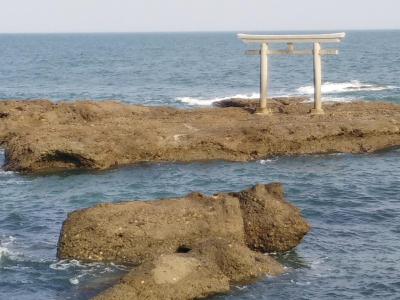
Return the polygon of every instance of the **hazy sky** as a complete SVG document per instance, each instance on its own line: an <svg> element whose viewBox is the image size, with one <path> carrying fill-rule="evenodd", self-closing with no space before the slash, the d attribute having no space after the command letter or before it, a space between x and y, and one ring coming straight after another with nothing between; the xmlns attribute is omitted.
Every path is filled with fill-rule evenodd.
<svg viewBox="0 0 400 300"><path fill-rule="evenodd" d="M147 31L241 31L258 30L262 31L279 30L300 30L304 29L321 30L348 29L400 29L400 0L272 0L137 0L0 0L0 32L124 32Z"/></svg>

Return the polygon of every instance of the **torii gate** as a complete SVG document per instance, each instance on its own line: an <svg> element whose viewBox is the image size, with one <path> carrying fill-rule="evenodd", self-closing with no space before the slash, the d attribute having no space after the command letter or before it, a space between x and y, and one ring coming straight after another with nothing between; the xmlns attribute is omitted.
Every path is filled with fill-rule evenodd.
<svg viewBox="0 0 400 300"><path fill-rule="evenodd" d="M246 54L251 55L260 55L260 106L256 113L267 114L271 113L271 110L267 108L268 86L268 55L314 55L314 108L309 112L313 114L324 114L321 102L321 86L322 82L321 57L324 55L335 55L339 54L339 51L335 49L321 49L321 43L337 43L342 41L346 34L344 33L335 33L331 34L294 35L260 35L238 34L237 36L245 43L256 43L261 44L261 50L250 50L246 51ZM313 43L314 46L313 50L295 50L294 43ZM287 50L269 50L269 43L287 43L288 47Z"/></svg>

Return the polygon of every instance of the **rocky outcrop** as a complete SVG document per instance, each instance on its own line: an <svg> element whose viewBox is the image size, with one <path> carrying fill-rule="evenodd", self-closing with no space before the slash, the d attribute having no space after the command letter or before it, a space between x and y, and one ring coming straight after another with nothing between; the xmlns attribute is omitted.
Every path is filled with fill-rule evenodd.
<svg viewBox="0 0 400 300"><path fill-rule="evenodd" d="M65 102L53 103L49 101L0 101L0 145L6 149L6 160L5 169L26 172L34 172L64 169L103 169L141 162L218 160L243 161L281 155L344 152L358 153L369 152L400 145L400 105L372 102L338 103L324 106L326 115L312 116L308 114L312 103L304 103L302 99L278 99L270 102L274 113L269 116L253 114L255 102L237 99L219 103L219 108L181 110L167 107L148 107L112 102Z"/></svg>
<svg viewBox="0 0 400 300"><path fill-rule="evenodd" d="M250 189L237 193L221 193L210 197L197 193L193 193L183 198L154 201L137 201L114 204L104 204L71 213L63 225L58 248L58 256L62 259L70 258L88 261L109 261L127 263L138 263L155 258L162 254L170 254L179 252L183 249L192 249L193 245L199 241L212 237L219 238L246 245L251 249L262 251L286 251L295 247L309 230L309 226L298 209L287 202L284 198L282 186L278 184L272 184L264 185L260 184Z"/></svg>
<svg viewBox="0 0 400 300"><path fill-rule="evenodd" d="M272 251L286 251L298 245L309 230L309 225L303 218L299 210L284 199L284 193L281 184L260 184L238 193L221 193L210 197L197 193L193 193L183 198L154 201L138 201L113 204L104 204L71 213L63 225L58 247L58 256L62 259L77 259L87 261L110 261L137 265L114 286L99 295L95 299L172 299L179 300L200 298L229 291L231 285L247 283L266 275L274 276L283 273L283 268L276 260L261 252Z"/></svg>
<svg viewBox="0 0 400 300"><path fill-rule="evenodd" d="M281 265L269 256L254 252L241 244L213 238L193 244L193 249L186 253L178 253L163 255L134 269L120 280L120 282L95 298L99 300L146 299L150 300L167 299L183 300L188 299L197 299L219 293L225 293L229 291L231 285L247 283L260 277L268 275L273 276L280 275L283 271Z"/></svg>

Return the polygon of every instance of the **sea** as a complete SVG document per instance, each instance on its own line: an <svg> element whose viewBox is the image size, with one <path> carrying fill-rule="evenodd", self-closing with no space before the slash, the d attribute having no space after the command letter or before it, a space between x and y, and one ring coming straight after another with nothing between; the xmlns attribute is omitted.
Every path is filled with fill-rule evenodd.
<svg viewBox="0 0 400 300"><path fill-rule="evenodd" d="M272 157L250 162L208 162L143 164L105 171L69 171L36 175L25 175L0 169L0 299L88 299L115 283L130 268L118 264L85 263L75 260L56 260L56 250L60 229L69 212L104 202L147 200L183 196L194 190L209 195L219 192L239 191L257 183L281 182L285 185L287 199L300 208L313 228L297 248L289 252L272 254L285 266L285 275L273 278L265 278L252 285L234 287L230 294L216 296L211 299L400 299L400 148L369 154L342 154ZM0 34L0 101L7 99L49 99L53 101L72 101L90 99L97 101L114 100L134 104L183 108L208 107L215 101L237 97L255 99L259 96L259 57L245 55L244 51L255 48L236 39L236 32L212 33L39 34ZM346 39L340 44L325 45L340 50L340 55L323 57L324 84L322 88L325 101L348 102L360 100L400 103L400 31L347 31ZM273 56L270 60L270 96L304 96L306 101L311 101L313 92L312 56ZM4 164L4 150L0 150L0 165ZM274 45L278 50L286 45Z"/></svg>

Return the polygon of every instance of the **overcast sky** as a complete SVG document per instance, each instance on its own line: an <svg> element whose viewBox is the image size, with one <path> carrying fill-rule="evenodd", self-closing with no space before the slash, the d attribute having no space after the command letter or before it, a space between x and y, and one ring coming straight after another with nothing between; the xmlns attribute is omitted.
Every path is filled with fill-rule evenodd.
<svg viewBox="0 0 400 300"><path fill-rule="evenodd" d="M0 0L0 32L126 32L149 31L244 31L257 30L261 31L284 30L324 30L347 29L400 29L400 0L272 0L94 0Z"/></svg>

